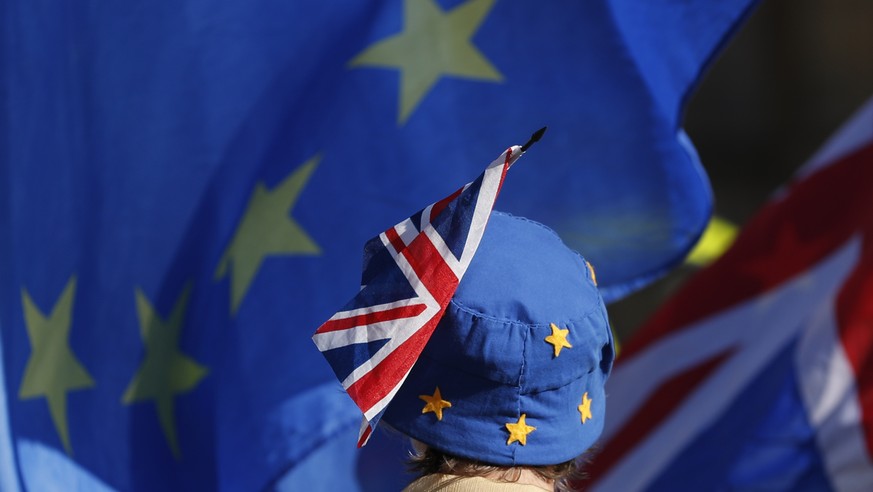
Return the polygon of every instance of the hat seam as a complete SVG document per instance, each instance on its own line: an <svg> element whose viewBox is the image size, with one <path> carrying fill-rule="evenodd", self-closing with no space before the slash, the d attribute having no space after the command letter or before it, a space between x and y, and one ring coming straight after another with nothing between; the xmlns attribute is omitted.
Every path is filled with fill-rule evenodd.
<svg viewBox="0 0 873 492"><path fill-rule="evenodd" d="M498 317L486 314L466 305L454 298L449 302L460 310L477 318L504 323L521 325L527 327L545 327L555 322L572 323L590 318L597 311L599 311L599 306L592 306L581 315L577 317L561 320L557 320L553 319L548 322L542 323L534 323Z"/></svg>
<svg viewBox="0 0 873 492"><path fill-rule="evenodd" d="M523 347L518 377L518 383L516 386L516 415L518 418L522 414L521 409L522 388L524 385L524 376L526 365L526 358L528 343L532 330L530 328L525 331L523 338ZM512 450L512 464L517 465L517 454L520 446L515 446Z"/></svg>
<svg viewBox="0 0 873 492"><path fill-rule="evenodd" d="M559 385L522 391L520 384L508 383L488 377L483 376L482 374L465 370L462 365L451 364L423 353L422 353L418 359L425 359L432 363L450 368L455 371L485 381L499 384L507 386L517 386L519 394L527 396L531 395L535 395L546 392L560 390L579 381L582 378L573 379ZM526 334L524 342L525 349L526 348L528 336ZM524 371L524 360L520 371ZM523 378L519 377L519 381ZM590 371L589 374L594 371Z"/></svg>
<svg viewBox="0 0 873 492"><path fill-rule="evenodd" d="M473 372L465 369L463 365L459 365L448 363L440 359L428 355L423 352L419 357L419 359L425 359L437 365L444 366L461 373L478 379L492 383L495 383L508 386L515 386L515 383L507 383L503 381L484 376L480 373Z"/></svg>
<svg viewBox="0 0 873 492"><path fill-rule="evenodd" d="M568 246L554 229L540 222L524 217L501 211L493 210L492 213L507 216L517 220L523 221L536 226L550 233L554 236L569 250L577 256L587 263L587 261L581 253L575 249ZM591 273L586 267L585 274L586 279L594 281L591 277Z"/></svg>
<svg viewBox="0 0 873 492"><path fill-rule="evenodd" d="M548 232L558 239L563 243L558 233L551 228L540 222L531 219L526 217L519 216L506 212L494 210L491 212L498 215L503 215L537 226L542 229Z"/></svg>

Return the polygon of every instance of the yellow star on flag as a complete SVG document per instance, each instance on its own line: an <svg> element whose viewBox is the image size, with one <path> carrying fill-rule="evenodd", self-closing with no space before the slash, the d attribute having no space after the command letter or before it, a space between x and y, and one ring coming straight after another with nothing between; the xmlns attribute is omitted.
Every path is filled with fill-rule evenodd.
<svg viewBox="0 0 873 492"><path fill-rule="evenodd" d="M72 309L76 290L76 277L72 275L47 318L36 305L26 290L22 287L22 301L26 327L32 349L19 390L19 399L24 400L39 397L46 397L52 421L67 454L72 454L67 418L67 392L94 387L95 383L90 375L73 354L69 342Z"/></svg>
<svg viewBox="0 0 873 492"><path fill-rule="evenodd" d="M439 389L437 386L434 393L432 396L428 395L419 395L419 398L426 402L426 404L422 410L422 414L430 412L434 412L438 420L442 421L442 410L445 408L449 408L453 405L449 401L443 400Z"/></svg>
<svg viewBox="0 0 873 492"><path fill-rule="evenodd" d="M320 248L306 233L290 215L300 194L320 160L320 155L310 159L274 188L269 191L262 182L257 184L246 210L234 235L223 255L215 272L215 281L225 277L231 268L231 313L235 314L239 307L264 259L268 255L313 255L320 254Z"/></svg>
<svg viewBox="0 0 873 492"><path fill-rule="evenodd" d="M134 403L152 400L155 404L160 424L171 451L177 460L182 457L178 441L174 416L174 396L193 390L207 373L207 369L179 351L179 342L182 326L190 291L190 284L184 291L166 320L160 318L147 298L140 289L136 289L136 301L141 337L146 347L146 355L133 379L129 384L122 398L122 402L129 405Z"/></svg>
<svg viewBox="0 0 873 492"><path fill-rule="evenodd" d="M370 67L395 68L400 71L400 101L398 123L404 124L421 101L441 77L453 76L482 81L500 82L503 78L501 74L473 44L471 40L495 4L495 0L472 0L445 13L433 0L404 0L404 26L402 32L373 44L349 62L351 67Z"/></svg>
<svg viewBox="0 0 873 492"><path fill-rule="evenodd" d="M579 412L581 416L581 420L583 424L589 419L593 418L590 407L592 400L588 396L588 392L585 392L582 397L582 403L577 407Z"/></svg>
<svg viewBox="0 0 873 492"><path fill-rule="evenodd" d="M554 351L554 357L558 357L562 348L572 348L572 345L568 342L567 337L569 333L569 329L561 329L552 322L550 325L552 331L551 335L545 337L545 341L553 345Z"/></svg>
<svg viewBox="0 0 873 492"><path fill-rule="evenodd" d="M506 423L505 425L510 434L506 444L509 445L513 442L517 441L521 443L521 445L526 445L527 435L536 430L536 427L527 425L525 421L526 417L526 414L522 414L516 423Z"/></svg>

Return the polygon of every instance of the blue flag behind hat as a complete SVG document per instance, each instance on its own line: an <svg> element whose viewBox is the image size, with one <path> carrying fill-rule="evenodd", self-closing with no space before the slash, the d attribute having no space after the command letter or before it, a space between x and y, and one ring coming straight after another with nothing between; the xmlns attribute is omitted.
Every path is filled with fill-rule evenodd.
<svg viewBox="0 0 873 492"><path fill-rule="evenodd" d="M340 481L336 488L398 488L398 456L381 456L374 446L360 454L344 453L358 432L359 414L309 340L310 331L344 302L359 273L361 243L374 234L477 174L496 149L544 123L552 128L529 166L521 166L502 192L502 208L549 225L595 264L606 296L620 295L681 259L707 221L711 199L705 178L679 127L683 104L705 65L745 15L753 0L678 3L644 0L521 2L482 0L403 0L324 2L185 0L170 2L76 2L8 0L0 8L0 321L4 367L0 416L0 476L6 489L99 488L126 490L257 490L271 484ZM41 340L50 340L64 357L45 357Z"/></svg>

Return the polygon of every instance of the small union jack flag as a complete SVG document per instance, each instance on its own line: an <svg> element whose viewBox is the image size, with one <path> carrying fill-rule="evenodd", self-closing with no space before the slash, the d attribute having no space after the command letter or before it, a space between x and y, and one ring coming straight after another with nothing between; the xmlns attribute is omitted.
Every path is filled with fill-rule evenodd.
<svg viewBox="0 0 873 492"><path fill-rule="evenodd" d="M477 249L508 169L527 148L512 146L489 165L478 178L444 199L431 205L367 242L365 246L361 290L346 306L318 328L313 338L348 393L364 414L358 447L365 444L387 406L406 378L445 311Z"/></svg>

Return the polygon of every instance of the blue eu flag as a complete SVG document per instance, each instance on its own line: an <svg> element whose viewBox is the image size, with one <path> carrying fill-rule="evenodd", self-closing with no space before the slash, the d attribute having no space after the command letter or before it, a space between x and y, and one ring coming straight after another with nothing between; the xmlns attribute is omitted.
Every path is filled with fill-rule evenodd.
<svg viewBox="0 0 873 492"><path fill-rule="evenodd" d="M708 221L712 203L707 180L679 123L683 104L706 64L746 14L753 1L681 2L642 0L523 2L487 0L281 1L65 2L12 0L3 5L0 147L0 310L3 391L0 395L0 487L13 491L52 488L102 490L255 490L265 488L397 488L405 479L390 440L377 437L363 453L353 449L360 417L308 337L355 290L363 242L421 205L440 198L481 171L482 165L544 124L551 129L507 183L496 208L544 222L593 262L606 298L616 299L656 277L682 258Z"/></svg>

